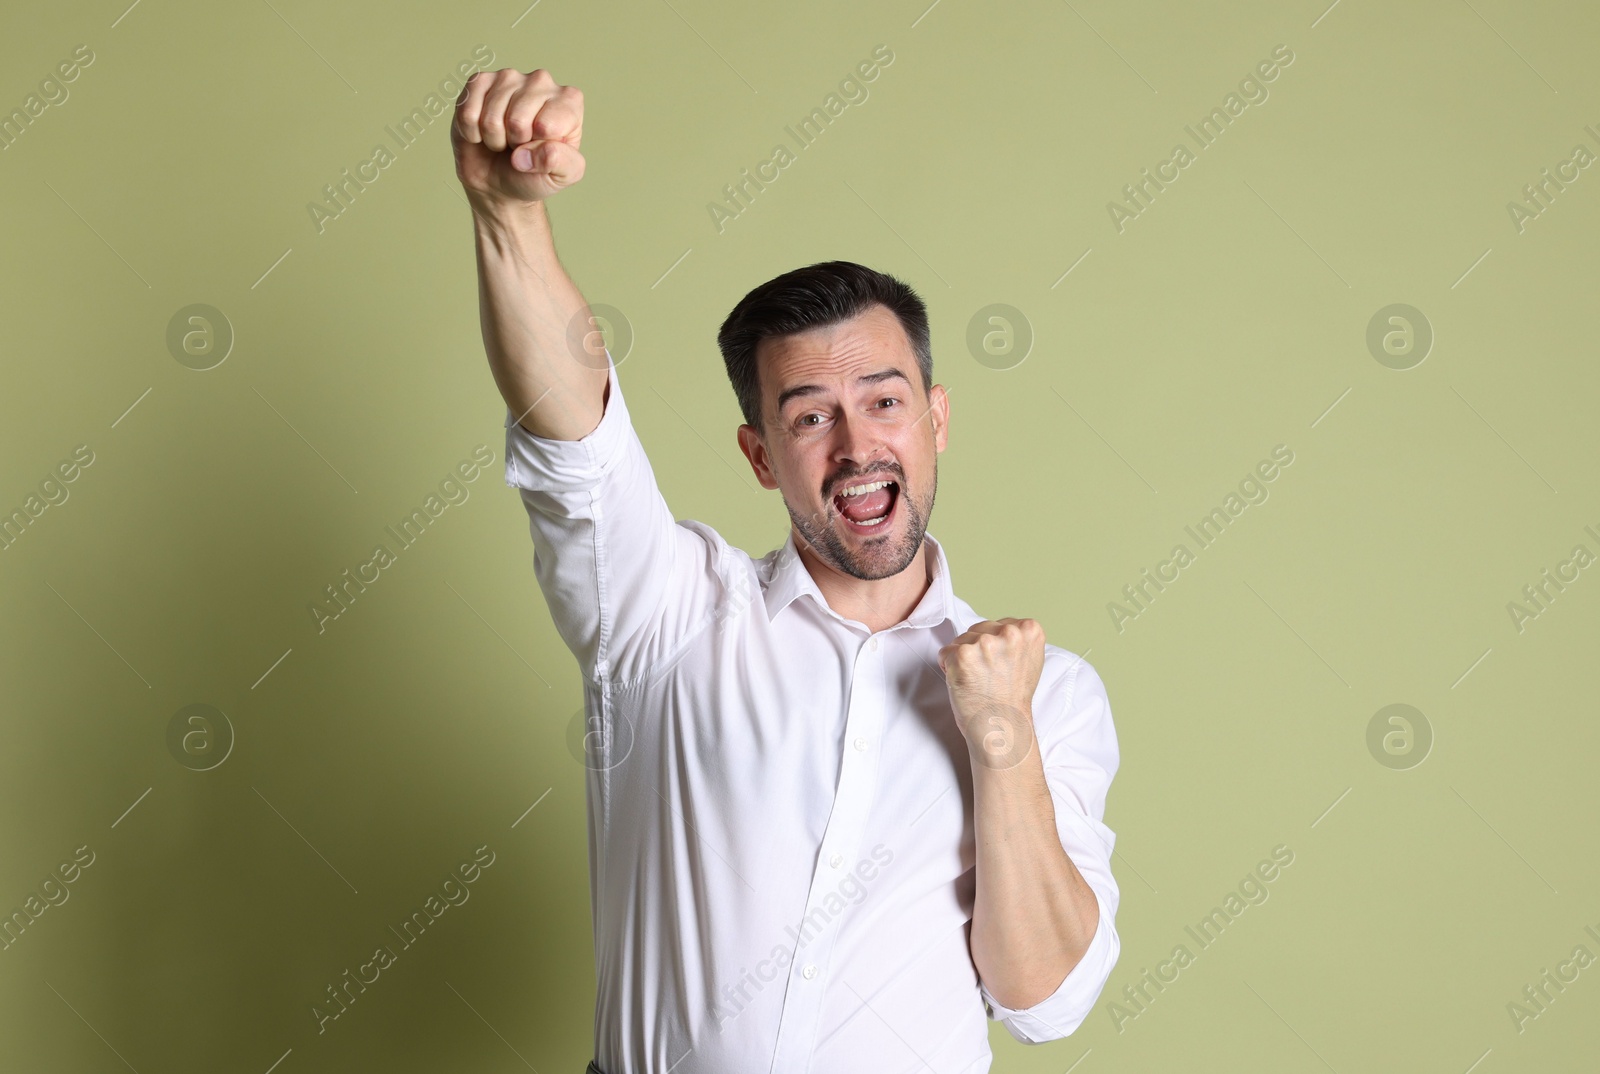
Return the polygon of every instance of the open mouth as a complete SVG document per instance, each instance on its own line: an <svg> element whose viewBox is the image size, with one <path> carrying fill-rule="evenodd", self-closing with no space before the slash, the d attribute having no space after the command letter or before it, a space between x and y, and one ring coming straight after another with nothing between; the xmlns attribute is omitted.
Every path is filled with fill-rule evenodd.
<svg viewBox="0 0 1600 1074"><path fill-rule="evenodd" d="M833 497L834 506L851 532L864 535L882 531L888 524L898 503L899 484L892 480L878 480L867 482L859 482L846 487Z"/></svg>

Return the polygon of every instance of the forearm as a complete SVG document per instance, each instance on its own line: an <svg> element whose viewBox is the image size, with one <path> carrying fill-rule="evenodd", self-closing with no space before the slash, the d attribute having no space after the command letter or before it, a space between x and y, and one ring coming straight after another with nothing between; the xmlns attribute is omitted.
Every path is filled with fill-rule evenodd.
<svg viewBox="0 0 1600 1074"><path fill-rule="evenodd" d="M586 351L583 342L591 330L586 301L557 258L548 214L542 200L518 205L492 205L472 199L483 341L493 377L511 412L531 434L551 439L577 440L591 432L602 417L607 371L604 353L597 345Z"/></svg>
<svg viewBox="0 0 1600 1074"><path fill-rule="evenodd" d="M976 847L976 892L970 940L973 961L988 991L1001 1003L1014 1009L1026 1009L1049 997L1082 958L1099 924L1096 897L1062 846L1037 744L1031 742L1024 760L1008 767L988 763L974 749L973 770ZM1032 735L1031 713L1025 723L1026 734Z"/></svg>

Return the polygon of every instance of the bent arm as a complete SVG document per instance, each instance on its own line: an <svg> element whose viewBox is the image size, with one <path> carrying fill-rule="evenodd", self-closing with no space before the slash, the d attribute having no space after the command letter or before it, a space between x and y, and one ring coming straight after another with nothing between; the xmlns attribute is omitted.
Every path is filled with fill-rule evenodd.
<svg viewBox="0 0 1600 1074"><path fill-rule="evenodd" d="M977 853L975 902L970 939L972 958L990 994L1010 1008L1027 1009L1049 997L1083 958L1100 923L1096 896L1062 845L1056 827L1054 809L1039 754L1033 750L1019 766L997 771L980 762L973 765Z"/></svg>
<svg viewBox="0 0 1600 1074"><path fill-rule="evenodd" d="M1119 754L1105 686L1092 666L1073 654L1057 653L1068 658L1066 672L1038 690L1032 707L1034 747L1023 762L1005 771L974 765L974 792L978 846L977 893L972 922L971 948L991 1017L1002 1022L1014 1038L1029 1044L1058 1039L1074 1033L1090 1012L1121 952L1115 919L1121 895L1110 868L1115 835L1103 822L1107 792L1119 765Z"/></svg>

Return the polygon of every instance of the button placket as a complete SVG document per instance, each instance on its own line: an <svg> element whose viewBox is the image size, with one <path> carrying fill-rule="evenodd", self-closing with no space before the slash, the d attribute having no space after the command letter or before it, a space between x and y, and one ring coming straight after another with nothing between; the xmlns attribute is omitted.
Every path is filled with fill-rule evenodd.
<svg viewBox="0 0 1600 1074"><path fill-rule="evenodd" d="M886 674L874 638L858 649L851 682L844 740L860 744L842 753L833 807L821 842L828 854L819 854L803 912L809 917L839 882L838 873L848 852L853 854L862 841L868 814L875 795L878 772L877 756L866 751L867 744L881 734L886 717ZM838 924L830 919L817 935L806 938L804 920L797 938L792 964L799 979L785 991L779 1027L774 1069L804 1069L810 1057L804 1052L814 1037L824 989L804 984L815 980L829 962Z"/></svg>

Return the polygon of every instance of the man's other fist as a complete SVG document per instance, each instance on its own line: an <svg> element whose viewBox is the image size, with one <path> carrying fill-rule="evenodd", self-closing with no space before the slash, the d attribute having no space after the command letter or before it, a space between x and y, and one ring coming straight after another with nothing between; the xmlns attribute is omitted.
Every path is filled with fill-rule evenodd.
<svg viewBox="0 0 1600 1074"><path fill-rule="evenodd" d="M526 74L510 68L476 73L467 83L457 105L450 131L457 173L471 201L495 204L539 202L582 178L586 164L579 150L582 131L583 96L576 87L559 85L543 68Z"/></svg>
<svg viewBox="0 0 1600 1074"><path fill-rule="evenodd" d="M952 709L974 759L991 769L1009 769L1024 760L1031 750L1034 734L1032 700L1042 675L1046 641L1042 625L1032 619L1008 618L980 621L938 651L939 666L945 674Z"/></svg>

